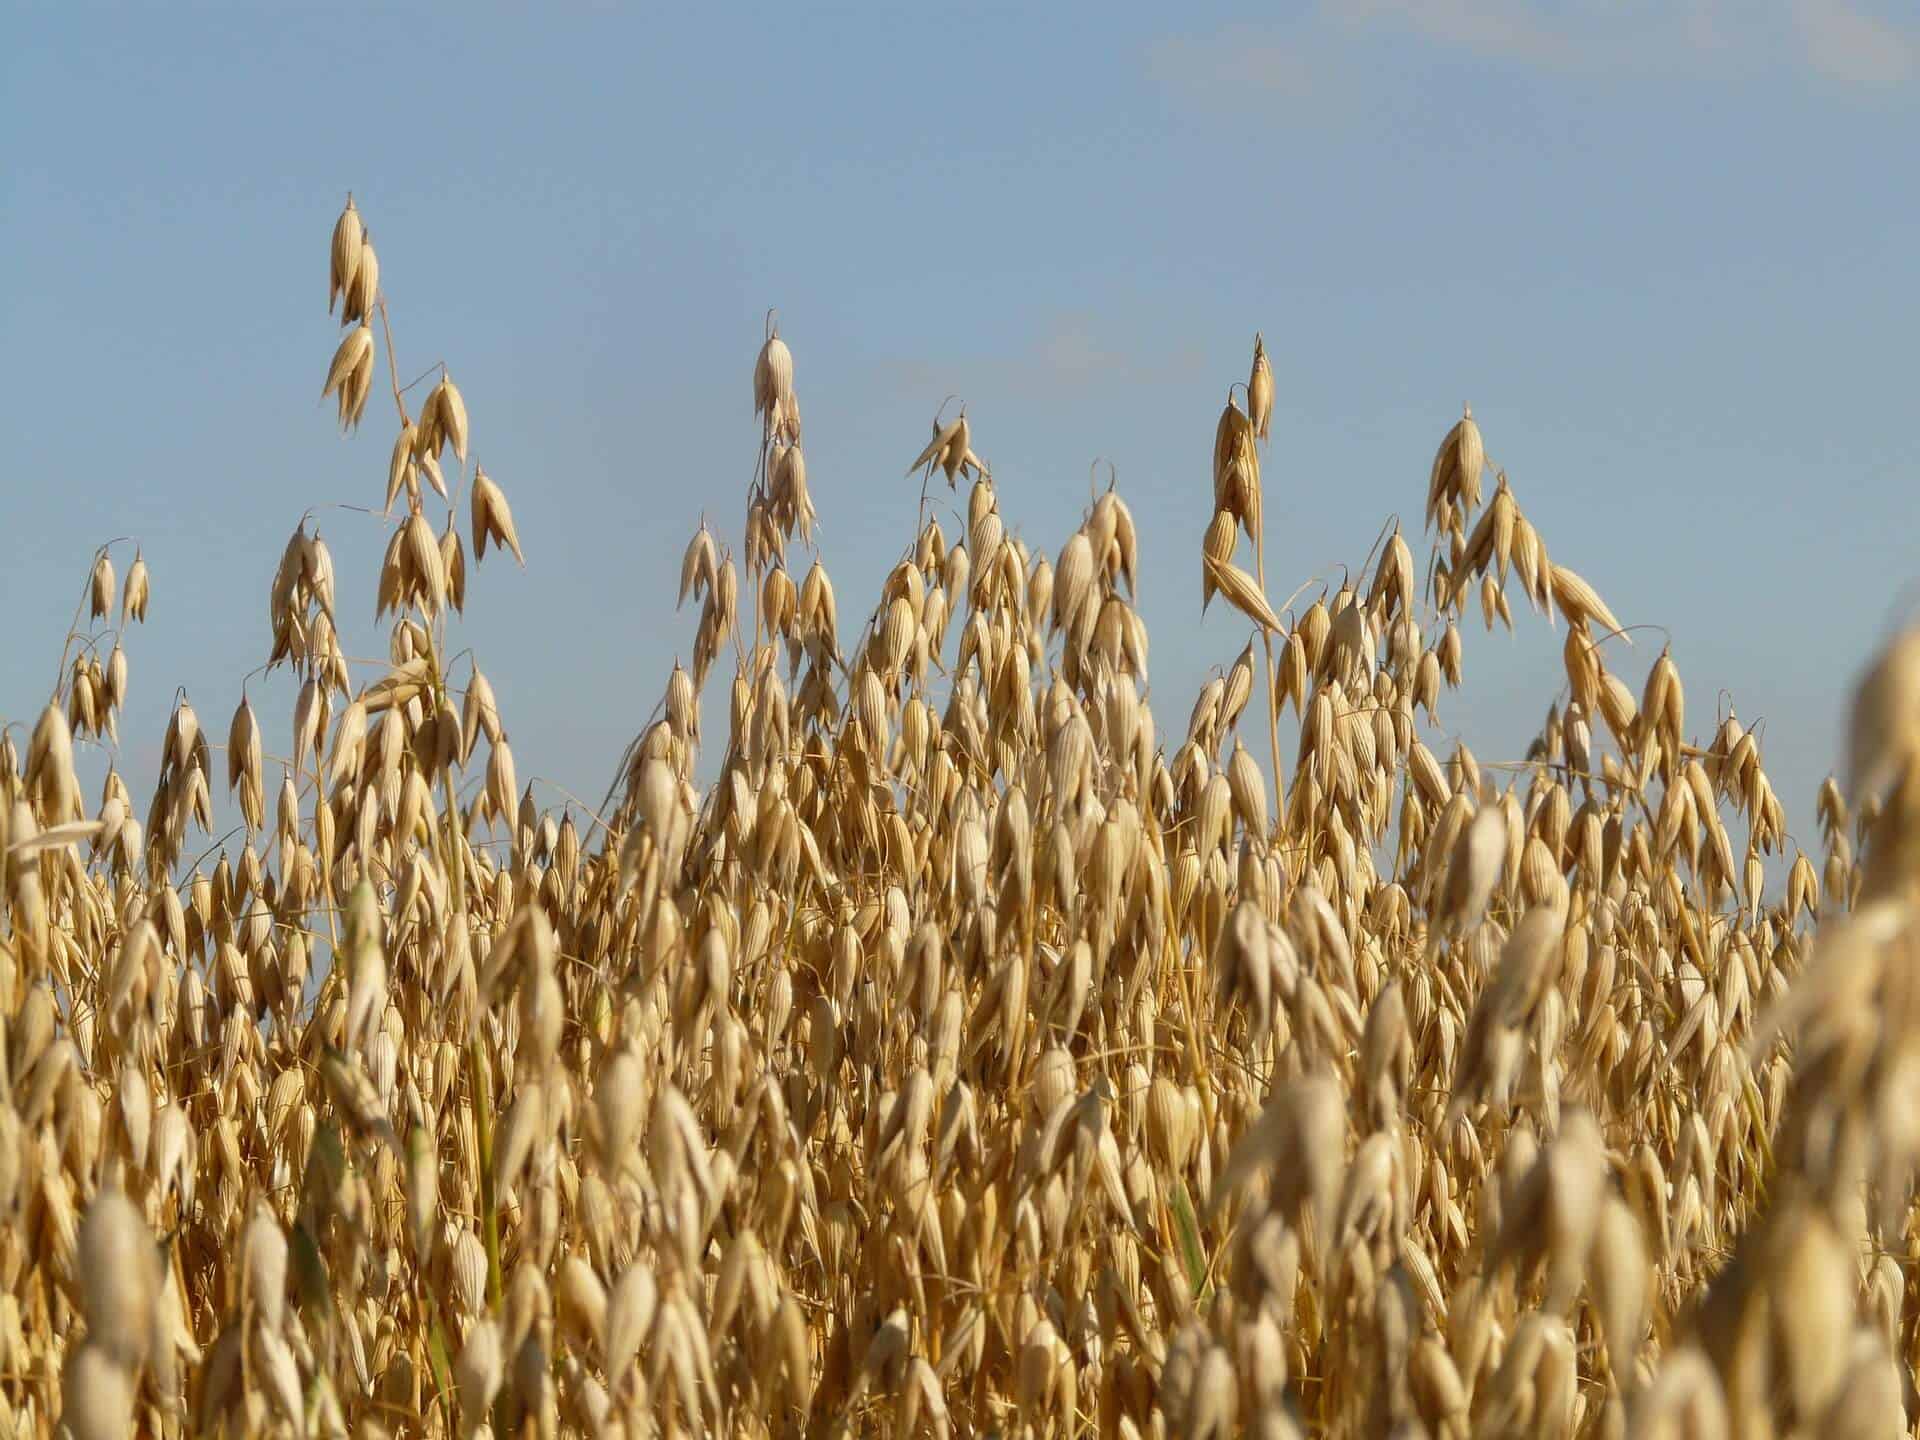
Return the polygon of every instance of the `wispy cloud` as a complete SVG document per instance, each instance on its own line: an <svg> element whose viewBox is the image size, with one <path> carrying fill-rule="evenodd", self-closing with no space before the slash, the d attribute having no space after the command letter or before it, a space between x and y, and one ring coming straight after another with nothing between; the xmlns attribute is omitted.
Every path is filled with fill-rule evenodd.
<svg viewBox="0 0 1920 1440"><path fill-rule="evenodd" d="M1148 71L1171 95L1216 106L1277 98L1322 104L1366 82L1373 46L1411 41L1430 46L1436 54L1504 66L1592 76L1722 76L1761 72L1797 72L1846 93L1894 91L1920 80L1920 18L1898 18L1861 0L1486 0L1324 0L1288 22L1230 25L1208 33L1164 37L1148 49Z"/></svg>
<svg viewBox="0 0 1920 1440"><path fill-rule="evenodd" d="M1104 333L1095 315L1081 312L1063 312L1048 318L1023 352L1013 361L1016 370L1058 387L1071 388L1116 382L1159 382L1192 374L1201 367L1202 359L1197 351L1164 351L1157 347L1142 348L1121 346Z"/></svg>
<svg viewBox="0 0 1920 1440"><path fill-rule="evenodd" d="M1052 379L1069 384L1090 383L1123 371L1130 367L1130 359L1096 335L1085 316L1060 316L1044 329L1021 358L1020 364Z"/></svg>
<svg viewBox="0 0 1920 1440"><path fill-rule="evenodd" d="M1373 24L1410 30L1442 44L1486 58L1561 66L1577 55L1574 18L1562 10L1550 21L1531 0L1327 0L1322 13L1347 24Z"/></svg>
<svg viewBox="0 0 1920 1440"><path fill-rule="evenodd" d="M1794 0L1793 17L1808 63L1820 74L1843 85L1883 90L1910 84L1920 66L1920 30L1910 23L1904 27L1847 0Z"/></svg>
<svg viewBox="0 0 1920 1440"><path fill-rule="evenodd" d="M879 372L891 390L920 397L950 391L969 395L991 387L1008 386L1061 397L1110 385L1157 385L1199 374L1208 362L1199 347L1170 347L1160 341L1130 344L1117 339L1095 312L1074 310L1042 315L1032 332L999 354L973 354L934 364L919 357L901 357L883 362Z"/></svg>
<svg viewBox="0 0 1920 1440"><path fill-rule="evenodd" d="M1167 90L1188 99L1205 99L1224 90L1237 95L1264 93L1298 99L1308 97L1316 89L1316 74L1307 52L1295 39L1260 26L1240 24L1203 36L1169 36L1151 45L1147 61L1152 77Z"/></svg>

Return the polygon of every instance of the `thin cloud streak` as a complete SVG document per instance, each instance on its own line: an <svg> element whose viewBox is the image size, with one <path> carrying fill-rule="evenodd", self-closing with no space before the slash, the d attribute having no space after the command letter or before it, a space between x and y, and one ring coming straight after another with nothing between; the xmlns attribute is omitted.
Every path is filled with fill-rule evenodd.
<svg viewBox="0 0 1920 1440"><path fill-rule="evenodd" d="M1792 13L1809 64L1820 74L1842 85L1883 91L1904 86L1913 80L1920 57L1920 27L1902 27L1847 0L1796 0Z"/></svg>
<svg viewBox="0 0 1920 1440"><path fill-rule="evenodd" d="M1545 20L1528 0L1329 0L1322 7L1323 14L1348 25L1373 25L1410 30L1443 44L1483 58L1561 67L1578 57L1570 17L1561 17L1557 22Z"/></svg>
<svg viewBox="0 0 1920 1440"><path fill-rule="evenodd" d="M1353 94L1374 68L1367 57L1382 43L1415 41L1441 54L1516 69L1585 76L1721 79L1783 71L1807 77L1829 92L1854 99L1906 89L1920 76L1920 21L1900 21L1857 0L1771 0L1734 6L1723 0L1656 3L1652 0L1579 0L1551 6L1539 0L1323 0L1317 8L1293 20L1263 24L1233 24L1207 33L1165 36L1147 47L1146 71L1171 97L1211 108L1245 108L1282 100L1302 111L1321 109Z"/></svg>
<svg viewBox="0 0 1920 1440"><path fill-rule="evenodd" d="M1030 337L1009 353L976 355L936 364L911 356L882 362L881 375L899 394L922 396L959 384L967 376L996 376L998 383L1015 382L1021 387L1060 395L1107 384L1157 384L1190 377L1202 370L1207 358L1194 348L1124 347L1105 334L1093 313L1076 311L1047 315Z"/></svg>
<svg viewBox="0 0 1920 1440"><path fill-rule="evenodd" d="M1165 90L1189 99L1204 99L1225 91L1234 95L1265 94L1303 100L1317 93L1320 78L1302 47L1267 27L1241 24L1204 36L1169 36L1151 45L1146 62L1152 78Z"/></svg>

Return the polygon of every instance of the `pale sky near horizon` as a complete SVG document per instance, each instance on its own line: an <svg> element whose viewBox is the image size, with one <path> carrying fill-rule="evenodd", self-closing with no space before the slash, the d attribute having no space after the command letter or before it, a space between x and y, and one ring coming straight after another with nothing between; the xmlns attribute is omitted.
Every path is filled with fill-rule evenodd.
<svg viewBox="0 0 1920 1440"><path fill-rule="evenodd" d="M1080 519L1094 457L1109 459L1140 526L1156 722L1173 745L1206 670L1232 661L1247 631L1221 604L1197 618L1214 419L1264 330L1280 393L1265 471L1272 593L1362 559L1389 513L1418 531L1432 450L1466 401L1555 559L1591 579L1625 624L1667 626L1703 741L1721 691L1765 731L1767 765L1806 844L1852 680L1914 594L1912 338L1920 329L1920 203L1910 177L1920 116L1920 12L1870 1L1323 0L1268 6L690 7L16 6L0 39L0 395L5 508L0 527L0 720L32 724L98 542L135 536L153 571L152 617L127 639L132 685L119 764L143 805L176 684L222 739L244 675L268 655L267 590L282 544L310 505L380 505L393 416L378 387L360 433L342 439L318 393L339 330L324 308L328 233L348 189L372 228L404 373L445 360L468 400L476 455L511 498L529 564L480 566L463 630L498 692L520 769L594 801L693 639L694 615L671 613L681 548L705 512L735 549L754 446L748 379L769 305L794 351L822 546L850 641L913 526L918 484L900 478L944 396L963 396L1010 525L1053 554ZM1515 600L1518 635L1467 633L1467 687L1441 714L1484 760L1517 758L1560 685L1559 636ZM320 508L355 654L384 650L371 599L384 532L359 513ZM284 754L293 683L284 671L251 684L270 752ZM1648 631L1612 661L1637 690L1662 640Z"/></svg>

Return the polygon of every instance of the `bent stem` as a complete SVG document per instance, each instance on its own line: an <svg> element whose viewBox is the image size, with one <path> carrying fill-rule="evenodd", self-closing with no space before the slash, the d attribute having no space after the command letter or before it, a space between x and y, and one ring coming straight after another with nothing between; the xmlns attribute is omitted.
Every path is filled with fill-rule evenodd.
<svg viewBox="0 0 1920 1440"><path fill-rule="evenodd" d="M483 1236L488 1266L488 1294L491 1305L499 1305L504 1289L500 1254L497 1205L493 1174L492 1101L488 1072L490 1066L477 1034L468 1044L469 1079L474 1095L476 1137L479 1160Z"/></svg>
<svg viewBox="0 0 1920 1440"><path fill-rule="evenodd" d="M1265 660L1273 786L1274 811L1270 824L1269 834L1262 838L1270 846L1281 824L1283 807L1278 713L1280 704L1271 632L1262 625L1261 634ZM1256 540L1256 576L1262 596L1266 594L1264 563L1264 506Z"/></svg>

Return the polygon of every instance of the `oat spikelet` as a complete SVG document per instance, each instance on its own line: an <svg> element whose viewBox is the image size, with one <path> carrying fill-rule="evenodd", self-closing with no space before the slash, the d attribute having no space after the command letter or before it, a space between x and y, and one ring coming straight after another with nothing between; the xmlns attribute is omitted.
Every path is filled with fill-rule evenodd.
<svg viewBox="0 0 1920 1440"><path fill-rule="evenodd" d="M364 321L347 333L336 350L323 387L322 398L336 394L340 422L344 428L356 425L364 408L370 387L374 350L371 327Z"/></svg>
<svg viewBox="0 0 1920 1440"><path fill-rule="evenodd" d="M150 584L148 568L141 553L137 548L135 559L128 572L122 598L123 622L129 616L136 621L144 622L149 601Z"/></svg>
<svg viewBox="0 0 1920 1440"><path fill-rule="evenodd" d="M1275 394L1275 381L1262 336L1257 333L1250 376L1247 387L1248 399L1248 412L1256 437L1261 440L1269 439L1272 410Z"/></svg>
<svg viewBox="0 0 1920 1440"><path fill-rule="evenodd" d="M364 228L351 195L336 223L331 238L328 312L332 314L335 301L353 285L364 247Z"/></svg>
<svg viewBox="0 0 1920 1440"><path fill-rule="evenodd" d="M483 470L476 466L472 490L471 507L476 563L484 557L488 541L511 550L520 564L525 563L510 507L503 491Z"/></svg>
<svg viewBox="0 0 1920 1440"><path fill-rule="evenodd" d="M113 607L115 591L115 573L108 553L103 549L96 559L90 578L90 618L97 620L109 614Z"/></svg>
<svg viewBox="0 0 1920 1440"><path fill-rule="evenodd" d="M250 830L257 830L262 822L264 810L264 788L262 742L257 721L250 703L244 693L231 722L228 739L228 784L230 793L237 792L244 820Z"/></svg>

